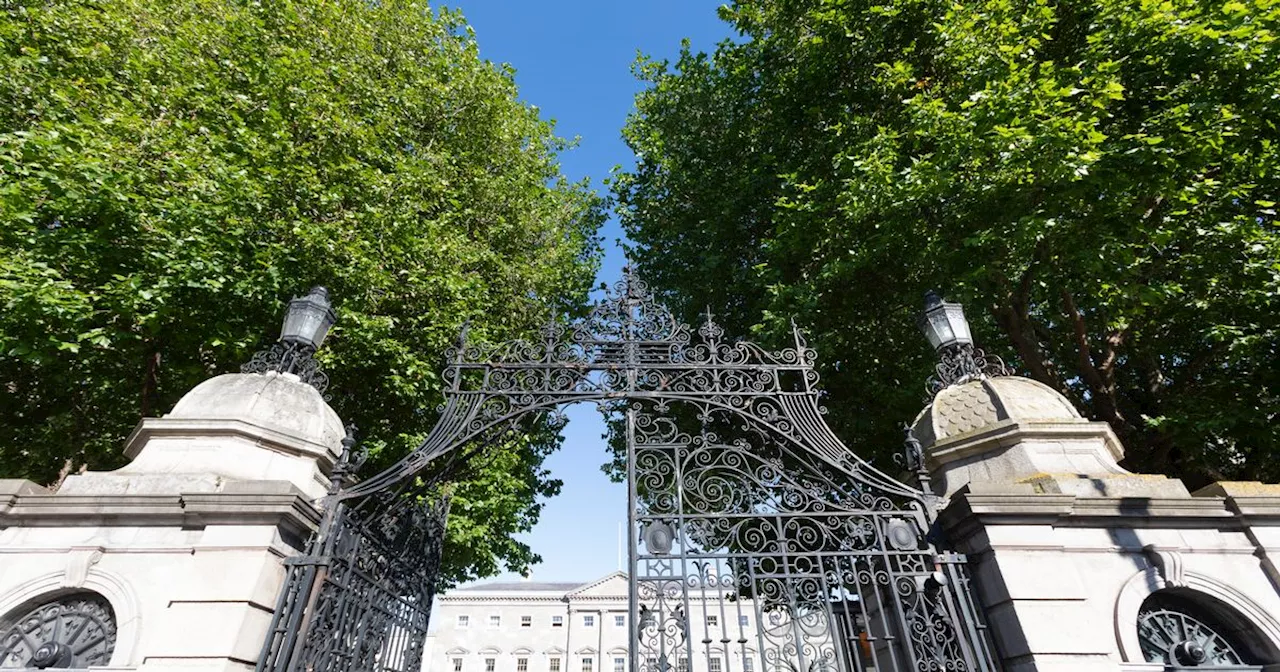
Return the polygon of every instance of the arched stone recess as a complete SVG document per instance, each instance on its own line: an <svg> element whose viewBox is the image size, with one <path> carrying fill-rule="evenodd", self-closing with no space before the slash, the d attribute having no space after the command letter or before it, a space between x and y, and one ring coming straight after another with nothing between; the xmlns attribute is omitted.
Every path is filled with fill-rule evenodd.
<svg viewBox="0 0 1280 672"><path fill-rule="evenodd" d="M515 649L511 652L511 656L528 656L533 654L534 652L531 648L522 646Z"/></svg>
<svg viewBox="0 0 1280 672"><path fill-rule="evenodd" d="M1198 594L1206 608L1225 608L1235 612L1233 620L1247 622L1247 632L1242 628L1239 634L1249 640L1244 642L1251 653L1265 658L1266 663L1280 662L1280 621L1243 593L1232 586L1215 578L1183 569L1180 555L1176 552L1160 551L1154 560L1154 564L1136 573L1126 581L1119 592L1116 602L1114 628L1122 662L1140 663L1145 662L1139 642L1137 627L1140 609L1147 598L1157 591L1168 589L1180 589Z"/></svg>
<svg viewBox="0 0 1280 672"><path fill-rule="evenodd" d="M487 646L479 650L479 655L500 655L501 651L498 647L492 646Z"/></svg>
<svg viewBox="0 0 1280 672"><path fill-rule="evenodd" d="M92 557L89 562L81 563L81 567L74 567L38 576L18 585L0 597L0 618L5 618L18 611L31 608L69 594L91 592L102 596L111 606L116 623L116 644L111 656L109 667L133 667L140 663L136 658L142 618L136 593L126 579L114 573L91 566L98 558ZM75 565L74 551L69 565Z"/></svg>

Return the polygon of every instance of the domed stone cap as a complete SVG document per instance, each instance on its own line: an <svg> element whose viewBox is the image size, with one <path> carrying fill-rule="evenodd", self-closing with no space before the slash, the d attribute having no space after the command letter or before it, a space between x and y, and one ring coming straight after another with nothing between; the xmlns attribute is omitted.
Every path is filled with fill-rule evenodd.
<svg viewBox="0 0 1280 672"><path fill-rule="evenodd" d="M1083 421L1082 417L1070 402L1058 392L1039 382L1022 377L1002 376L973 381L944 388L913 422L913 433L923 446L928 447L942 440L964 434L1008 420L1063 422Z"/></svg>
<svg viewBox="0 0 1280 672"><path fill-rule="evenodd" d="M334 455L339 454L345 432L341 419L315 388L300 381L294 375L269 372L264 374L238 373L220 375L205 381L183 396L166 418L181 420L239 420L324 446Z"/></svg>

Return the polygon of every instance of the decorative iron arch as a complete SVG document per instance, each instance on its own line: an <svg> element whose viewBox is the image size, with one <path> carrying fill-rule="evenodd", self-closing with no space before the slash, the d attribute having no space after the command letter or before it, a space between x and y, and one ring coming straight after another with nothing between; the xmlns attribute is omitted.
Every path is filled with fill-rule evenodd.
<svg viewBox="0 0 1280 672"><path fill-rule="evenodd" d="M775 351L725 337L709 312L696 329L677 320L628 269L584 319L545 325L537 338L492 345L470 342L465 328L444 369L445 397L437 423L417 449L383 471L346 488L343 476L359 467L349 448L336 470L321 530L291 571L257 670L330 672L377 669L416 672L422 651L435 576L447 503L423 495L423 470L440 458L462 459L538 414L560 416L564 405L592 401L625 416L628 481L631 672L669 672L693 660L696 672L858 672L865 669L965 672L995 670L961 555L938 550L928 535L936 513L936 495L893 478L849 450L824 422L814 352L793 324L793 345ZM924 478L918 445L908 440L907 461ZM427 528L426 552L416 557L409 546L423 546Z"/></svg>
<svg viewBox="0 0 1280 672"><path fill-rule="evenodd" d="M567 325L556 320L541 329L539 341L517 340L496 345L470 343L465 326L459 344L447 351L445 402L440 408L440 420L416 450L382 472L338 494L341 500L360 498L380 492L420 472L430 462L466 444L482 439L528 414L553 412L570 403L622 400L656 400L699 404L731 411L771 431L801 454L814 456L851 479L883 493L933 507L935 496L894 479L849 450L825 423L815 367L816 355L793 322L794 345L774 352L747 341L728 341L709 312L696 330L683 323L653 297L645 283L626 269L623 276L584 319Z"/></svg>

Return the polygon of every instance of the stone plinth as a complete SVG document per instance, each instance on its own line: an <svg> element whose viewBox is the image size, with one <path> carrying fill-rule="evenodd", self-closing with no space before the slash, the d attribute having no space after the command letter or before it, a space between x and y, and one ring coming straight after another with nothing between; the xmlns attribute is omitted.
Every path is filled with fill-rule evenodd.
<svg viewBox="0 0 1280 672"><path fill-rule="evenodd" d="M949 499L939 520L952 547L968 555L978 598L983 605L1005 671L1131 672L1166 669L1163 662L1147 663L1148 652L1163 661L1193 634L1160 650L1143 651L1138 632L1143 618L1150 632L1169 632L1168 623L1151 624L1160 613L1172 618L1203 617L1222 638L1233 640L1246 664L1228 669L1280 671L1280 575L1275 560L1280 552L1280 487L1253 483L1219 483L1191 495L1180 481L1157 475L1132 474L1119 466L1124 449L1108 425L1084 419L1060 393L1031 380L998 376L946 387L917 418L912 430L922 445L938 493Z"/></svg>

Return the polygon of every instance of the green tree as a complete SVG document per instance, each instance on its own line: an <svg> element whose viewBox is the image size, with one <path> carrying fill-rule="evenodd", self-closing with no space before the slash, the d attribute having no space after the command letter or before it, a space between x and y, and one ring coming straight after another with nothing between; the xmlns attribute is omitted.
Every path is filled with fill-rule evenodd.
<svg viewBox="0 0 1280 672"><path fill-rule="evenodd" d="M407 452L431 427L440 398L442 354L466 319L477 338L512 339L549 316L581 310L597 263L601 205L596 195L563 179L555 156L567 146L533 108L519 104L511 70L480 59L474 36L459 14L428 9L426 1L204 0L16 0L0 10L0 283L0 464L5 476L54 482L60 469L119 467L123 440L141 417L166 412L183 393L210 375L232 371L275 337L284 300L316 283L331 287L341 318L320 357L332 379L332 405L358 427L377 467ZM544 424L492 453L455 486L445 570L447 580L523 568L537 556L510 536L533 525L544 498L560 487L540 465L559 440Z"/></svg>
<svg viewBox="0 0 1280 672"><path fill-rule="evenodd" d="M1068 396L1087 416L1109 422L1127 446L1129 467L1184 477L1193 486L1218 478L1280 479L1280 233L1277 229L1280 63L1280 4L1271 2L981 0L961 3L938 0L741 0L720 11L740 32L709 55L684 50L675 64L641 59L637 72L647 85L624 132L639 162L612 187L642 272L690 316L704 301L721 310L728 328L782 344L792 315L807 329L822 359L832 423L859 453L882 456L901 444L896 426L916 414L933 357L912 324L924 290L933 287L966 304L980 344Z"/></svg>

